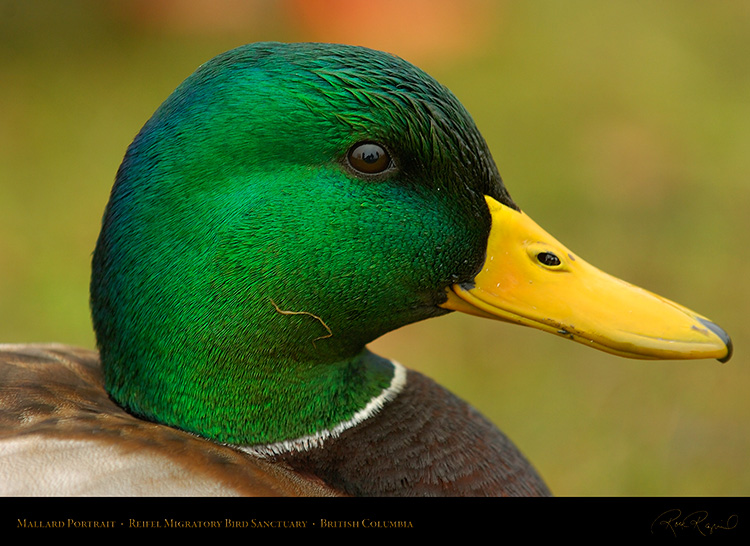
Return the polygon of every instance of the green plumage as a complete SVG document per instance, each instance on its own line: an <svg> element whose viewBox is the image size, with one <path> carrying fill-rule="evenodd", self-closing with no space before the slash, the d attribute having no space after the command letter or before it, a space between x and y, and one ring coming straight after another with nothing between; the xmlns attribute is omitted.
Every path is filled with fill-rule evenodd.
<svg viewBox="0 0 750 546"><path fill-rule="evenodd" d="M138 415L230 443L259 444L301 437L347 419L391 383L392 364L367 352L364 345L391 329L446 312L438 307L449 284L471 280L482 263L490 221L483 195L489 195L512 206L485 144L466 111L449 91L414 66L387 54L349 46L268 43L245 46L226 53L203 65L167 99L131 144L117 176L93 260L92 309L108 390L118 402ZM350 147L361 141L381 142L392 156L395 168L380 175L366 176L351 169L346 160Z"/></svg>

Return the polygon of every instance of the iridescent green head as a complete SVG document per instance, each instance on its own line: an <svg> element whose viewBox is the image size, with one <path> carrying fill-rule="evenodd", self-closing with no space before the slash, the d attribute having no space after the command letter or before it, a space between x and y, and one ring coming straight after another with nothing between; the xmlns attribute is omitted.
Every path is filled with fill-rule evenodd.
<svg viewBox="0 0 750 546"><path fill-rule="evenodd" d="M483 140L465 109L447 89L413 65L385 53L343 45L263 43L234 49L204 64L165 101L131 144L118 172L94 256L91 292L93 317L108 388L114 399L136 414L228 442L255 444L294 438L347 419L391 382L392 364L367 352L364 345L387 331L443 313L447 287L472 280L482 266L491 222L485 195L514 208Z"/></svg>

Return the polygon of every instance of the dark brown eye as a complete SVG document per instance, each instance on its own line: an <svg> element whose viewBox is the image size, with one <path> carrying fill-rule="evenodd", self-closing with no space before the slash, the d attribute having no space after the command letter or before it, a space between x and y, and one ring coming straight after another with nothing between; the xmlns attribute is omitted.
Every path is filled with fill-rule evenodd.
<svg viewBox="0 0 750 546"><path fill-rule="evenodd" d="M390 157L386 150L381 146L372 142L366 142L357 144L350 149L348 156L348 162L353 169L364 174L378 174L384 172L391 166L392 162Z"/></svg>

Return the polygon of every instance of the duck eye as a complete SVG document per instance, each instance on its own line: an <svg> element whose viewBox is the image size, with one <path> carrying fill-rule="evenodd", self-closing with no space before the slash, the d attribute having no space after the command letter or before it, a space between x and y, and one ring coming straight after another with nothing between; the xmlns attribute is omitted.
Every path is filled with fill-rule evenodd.
<svg viewBox="0 0 750 546"><path fill-rule="evenodd" d="M354 145L348 153L348 162L353 169L361 173L368 174L378 174L387 170L392 164L391 158L385 149L378 144L371 142L365 142Z"/></svg>
<svg viewBox="0 0 750 546"><path fill-rule="evenodd" d="M561 260L554 253L548 252L540 252L537 256L537 260L543 265L551 267L558 266L561 264Z"/></svg>

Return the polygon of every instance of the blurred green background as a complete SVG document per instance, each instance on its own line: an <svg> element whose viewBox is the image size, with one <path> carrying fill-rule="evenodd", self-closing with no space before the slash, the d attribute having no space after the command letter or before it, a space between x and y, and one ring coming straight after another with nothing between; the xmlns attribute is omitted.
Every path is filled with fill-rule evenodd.
<svg viewBox="0 0 750 546"><path fill-rule="evenodd" d="M90 258L113 177L128 143L162 100L201 63L229 48L258 40L350 42L392 51L421 66L454 91L471 112L487 140L513 197L533 218L572 249L602 269L675 300L715 320L733 336L737 354L727 365L711 361L654 363L621 359L533 330L456 314L401 329L372 344L374 350L430 375L472 403L499 425L536 465L556 495L747 495L750 491L749 369L747 360L750 259L750 3L743 0L716 2L648 1L393 1L232 1L228 0L0 1L0 342L52 341L94 347L87 302Z"/></svg>

